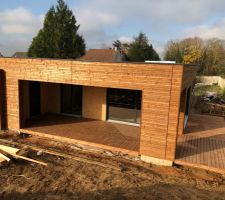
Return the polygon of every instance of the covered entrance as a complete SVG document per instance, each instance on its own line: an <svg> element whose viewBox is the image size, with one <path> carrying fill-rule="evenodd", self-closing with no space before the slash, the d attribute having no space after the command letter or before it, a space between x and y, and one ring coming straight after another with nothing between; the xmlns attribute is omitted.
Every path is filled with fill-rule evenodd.
<svg viewBox="0 0 225 200"><path fill-rule="evenodd" d="M78 143L86 145L95 146L110 150L120 151L126 153L137 155L139 151L140 139L140 127L127 124L122 124L111 121L107 121L107 119L139 124L140 122L140 108L141 96L139 91L108 89L108 99L107 96L107 88L67 84L30 81L20 81L19 87L20 95L20 132L42 136L72 143Z"/></svg>

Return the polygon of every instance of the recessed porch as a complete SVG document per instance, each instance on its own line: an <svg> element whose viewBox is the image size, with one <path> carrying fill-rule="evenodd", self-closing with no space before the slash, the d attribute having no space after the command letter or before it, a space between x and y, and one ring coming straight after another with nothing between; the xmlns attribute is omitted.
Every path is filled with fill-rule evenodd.
<svg viewBox="0 0 225 200"><path fill-rule="evenodd" d="M27 81L20 81L20 131L25 133L38 135L63 141L84 144L111 150L120 151L132 154L138 154L140 142L140 128L141 106L141 91L122 89L86 86L71 84L51 83L47 82Z"/></svg>

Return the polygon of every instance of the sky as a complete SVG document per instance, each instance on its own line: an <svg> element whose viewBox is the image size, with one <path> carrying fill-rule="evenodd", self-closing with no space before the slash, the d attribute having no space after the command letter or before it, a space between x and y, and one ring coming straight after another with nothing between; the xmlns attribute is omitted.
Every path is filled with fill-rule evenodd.
<svg viewBox="0 0 225 200"><path fill-rule="evenodd" d="M162 57L166 45L169 40L174 40L197 36L205 39L218 37L216 38L225 39L225 0L65 0L69 7L73 12L76 17L77 21L80 26L79 32L85 39L88 48L105 48L110 46L114 40L118 39L124 42L130 42L140 32L145 32L153 46ZM57 4L57 0L7 0L9 1L0 0L0 52L5 56L10 56L17 51L26 51L35 36L42 27L45 14L51 6Z"/></svg>

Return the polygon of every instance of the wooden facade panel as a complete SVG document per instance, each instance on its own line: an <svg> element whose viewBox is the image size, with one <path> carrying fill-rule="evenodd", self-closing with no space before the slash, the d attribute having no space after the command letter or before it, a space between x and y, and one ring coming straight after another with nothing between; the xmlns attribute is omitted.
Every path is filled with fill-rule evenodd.
<svg viewBox="0 0 225 200"><path fill-rule="evenodd" d="M178 121L180 105L181 92L182 88L182 82L183 68L181 71L179 67L174 67L173 70L173 77L171 85L171 91L170 104L168 116L168 128L167 133L166 144L165 159L168 160L174 160L175 158L175 154L177 139Z"/></svg>
<svg viewBox="0 0 225 200"><path fill-rule="evenodd" d="M83 110L83 117L88 118L100 120L106 121L106 95L106 88L88 87L84 86L86 87L83 87Z"/></svg>

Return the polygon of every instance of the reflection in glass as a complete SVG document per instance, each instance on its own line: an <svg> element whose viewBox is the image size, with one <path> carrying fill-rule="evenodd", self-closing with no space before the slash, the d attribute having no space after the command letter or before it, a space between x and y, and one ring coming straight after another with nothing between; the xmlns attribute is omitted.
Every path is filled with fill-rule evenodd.
<svg viewBox="0 0 225 200"><path fill-rule="evenodd" d="M108 95L107 103L108 105L108 119L121 121L133 123L140 123L140 119L141 101L141 91L136 90L118 89L108 89L107 93Z"/></svg>

